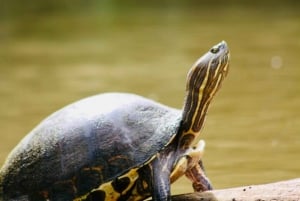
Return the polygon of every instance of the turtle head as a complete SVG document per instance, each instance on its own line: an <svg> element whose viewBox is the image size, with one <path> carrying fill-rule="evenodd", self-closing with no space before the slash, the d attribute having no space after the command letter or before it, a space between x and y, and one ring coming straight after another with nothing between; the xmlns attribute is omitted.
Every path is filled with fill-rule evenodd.
<svg viewBox="0 0 300 201"><path fill-rule="evenodd" d="M188 74L187 83L187 91L196 91L203 90L201 92L206 88L204 93L210 94L214 88L218 89L221 83L223 78L227 75L229 65L229 50L227 45L225 41L222 42L214 46L205 54L197 60L190 70ZM205 87L210 86L209 89Z"/></svg>
<svg viewBox="0 0 300 201"><path fill-rule="evenodd" d="M229 62L230 56L228 47L225 41L223 41L218 44L212 47L209 51L196 61L190 70L188 74L187 79L186 89L187 93L185 103L183 110L182 124L181 126L182 132L183 130L180 142L181 146L185 147L189 146L194 138L198 136L200 129L202 128L206 113L210 103L216 93L220 87L224 78L227 74L229 67Z"/></svg>

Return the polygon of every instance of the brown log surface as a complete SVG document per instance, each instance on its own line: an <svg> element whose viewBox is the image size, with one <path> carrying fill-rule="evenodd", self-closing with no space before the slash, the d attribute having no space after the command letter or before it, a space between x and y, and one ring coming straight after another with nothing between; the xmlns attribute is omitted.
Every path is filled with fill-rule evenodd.
<svg viewBox="0 0 300 201"><path fill-rule="evenodd" d="M176 195L172 196L172 201L232 201L300 201L300 178L296 179L267 184L258 185L254 185L225 189L209 191L204 192L200 193L195 193Z"/></svg>

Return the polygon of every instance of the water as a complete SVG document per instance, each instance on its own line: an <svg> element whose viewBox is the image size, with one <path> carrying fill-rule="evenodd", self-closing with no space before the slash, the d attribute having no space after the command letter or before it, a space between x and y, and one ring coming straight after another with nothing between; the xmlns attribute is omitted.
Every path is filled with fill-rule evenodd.
<svg viewBox="0 0 300 201"><path fill-rule="evenodd" d="M264 183L299 177L300 171L300 119L299 115L300 87L300 39L300 15L297 8L283 4L274 7L253 7L229 5L216 7L206 6L188 6L140 7L123 9L115 5L106 5L105 9L97 11L97 7L86 12L45 12L38 17L29 15L3 18L0 22L1 47L0 52L0 95L1 99L0 110L0 165L19 140L44 118L56 110L78 99L95 94L110 91L122 91L140 94L171 106L181 108L183 104L186 73L195 60L212 46L222 40L226 40L231 50L232 59L230 72L221 89L211 106L201 137L206 140L207 145L204 159L208 175L217 189L242 185ZM183 178L173 186L173 193L184 193L192 190L188 181Z"/></svg>

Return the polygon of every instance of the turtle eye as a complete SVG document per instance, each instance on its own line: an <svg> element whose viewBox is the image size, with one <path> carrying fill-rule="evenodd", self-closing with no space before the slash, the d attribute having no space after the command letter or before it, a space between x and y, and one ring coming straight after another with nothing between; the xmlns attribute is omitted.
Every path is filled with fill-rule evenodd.
<svg viewBox="0 0 300 201"><path fill-rule="evenodd" d="M209 51L214 54L218 53L220 49L218 48L220 47L214 47Z"/></svg>

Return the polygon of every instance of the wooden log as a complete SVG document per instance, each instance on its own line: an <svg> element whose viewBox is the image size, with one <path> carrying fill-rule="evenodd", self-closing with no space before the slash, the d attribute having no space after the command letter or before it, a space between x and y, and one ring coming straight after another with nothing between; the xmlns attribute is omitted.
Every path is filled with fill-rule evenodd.
<svg viewBox="0 0 300 201"><path fill-rule="evenodd" d="M258 185L254 185L225 189L209 191L204 192L200 193L195 193L176 195L172 196L172 201L300 201L300 178L296 179L267 184Z"/></svg>

